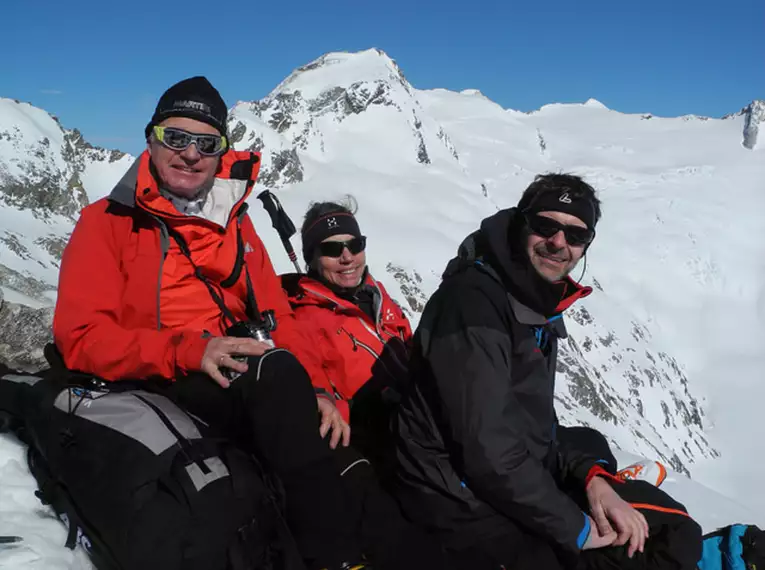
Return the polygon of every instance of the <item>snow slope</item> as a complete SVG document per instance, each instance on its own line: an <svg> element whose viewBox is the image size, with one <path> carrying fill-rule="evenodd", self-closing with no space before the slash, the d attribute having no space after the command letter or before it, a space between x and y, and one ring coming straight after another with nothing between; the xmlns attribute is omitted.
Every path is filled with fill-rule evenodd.
<svg viewBox="0 0 765 570"><path fill-rule="evenodd" d="M599 189L604 213L582 282L597 290L568 313L569 340L562 343L557 394L559 415L565 424L587 424L602 430L620 453L659 458L673 467L677 493L707 530L732 521L765 523L765 497L760 490L756 442L765 440L765 425L758 421L765 357L760 340L765 330L765 259L762 255L765 149L757 138L764 103L758 101L723 119L620 114L592 99L582 104L551 104L529 114L501 108L477 91L415 90L392 59L378 50L327 55L295 71L263 100L237 103L231 110L229 127L236 149L263 150L263 167L258 187L274 189L297 226L310 201L354 195L359 204L358 219L368 239L370 269L403 304L414 322L460 241L497 209L512 206L537 172L570 171L584 176ZM74 131L56 130L57 122L39 110L0 98L0 219L7 234L0 238L0 286L18 294L6 298L50 303L55 294L56 258L42 243L43 236L66 238L80 205L106 194L131 159L86 146ZM0 439L0 480L14 482L0 489L0 534L19 534L3 526L7 516L41 542L0 556L28 556L15 567L81 567L59 547L56 522L41 519L14 442ZM293 270L265 213L253 197L251 213L278 271ZM59 199L52 204L40 199L38 170L53 173Z"/></svg>
<svg viewBox="0 0 765 570"><path fill-rule="evenodd" d="M90 570L94 568L80 546L73 551L65 548L66 532L64 525L55 518L49 509L42 507L34 494L36 487L26 468L24 446L6 436L0 436L0 480L4 481L0 489L0 536L10 535L23 537L23 542L6 548L0 547L0 568L31 570ZM683 474L668 470L668 476L661 488L686 506L694 519L702 526L703 532L711 532L734 521L741 522L750 522L757 519L757 515L746 507L693 481ZM618 451L616 455L620 465L625 466L638 459L635 455Z"/></svg>
<svg viewBox="0 0 765 570"><path fill-rule="evenodd" d="M0 229L0 282L9 293L31 298L35 303L51 305L54 299L61 252L81 208L101 195L114 184L131 162L131 157L120 152L96 148L84 141L78 131L63 128L55 117L26 103L0 97L0 210L2 222Z"/></svg>
<svg viewBox="0 0 765 570"><path fill-rule="evenodd" d="M563 344L558 392L559 410L563 421L590 424L604 431L615 445L640 454L653 454L677 468L733 495L756 492L756 469L725 473L725 465L742 464L750 451L739 443L737 421L765 436L747 402L729 400L765 369L762 352L756 346L765 300L762 278L764 268L756 236L765 235L765 223L757 214L765 198L760 189L765 176L762 151L743 144L755 116L745 110L722 120L691 116L672 118L620 114L591 99L583 104L553 104L529 114L503 109L473 89L459 93L443 90L419 91L408 84L397 65L381 51L371 50L357 54L329 54L296 71L262 101L237 103L229 121L237 148L264 149L264 184L280 189L279 195L297 222L311 200L354 194L359 203L359 219L369 239L369 264L406 305L414 320L460 240L496 209L513 205L536 173L563 170L583 175L601 191L604 215L583 281L599 290L569 313L570 340ZM290 270L279 243L265 232L278 269ZM261 228L268 228L267 219L257 207L252 209ZM730 205L747 204L745 213Z"/></svg>

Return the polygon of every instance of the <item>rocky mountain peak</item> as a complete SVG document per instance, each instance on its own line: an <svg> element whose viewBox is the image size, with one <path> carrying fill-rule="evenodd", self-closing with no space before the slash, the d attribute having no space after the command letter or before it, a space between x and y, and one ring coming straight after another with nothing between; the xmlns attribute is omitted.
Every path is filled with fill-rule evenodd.
<svg viewBox="0 0 765 570"><path fill-rule="evenodd" d="M458 161L459 155L445 129L426 113L418 99L417 92L408 82L398 65L384 52L378 49L371 49L355 53L339 52L329 53L297 69L261 101L239 102L229 115L229 126L234 147L243 150L265 150L259 184L273 188L303 181L305 175L304 158L326 161L331 157L331 149L342 146L339 140L347 137L349 146L358 146L358 133L353 118L363 115L392 136L378 137L370 142L379 148L380 155L398 156L402 145L408 148L408 160L427 166L435 159Z"/></svg>
<svg viewBox="0 0 765 570"><path fill-rule="evenodd" d="M82 208L89 203L88 193L83 182L91 166L97 163L115 163L130 157L119 151L102 149L87 142L78 129L65 129L57 118L29 104L0 97L0 199L10 206L29 211L37 218L46 219L59 215L74 221Z"/></svg>
<svg viewBox="0 0 765 570"><path fill-rule="evenodd" d="M755 149L758 145L759 126L765 122L765 100L755 100L741 111L745 118L742 145L751 150Z"/></svg>
<svg viewBox="0 0 765 570"><path fill-rule="evenodd" d="M41 356L41 351L31 356L24 356L22 346L38 346L43 334L39 329L48 327L49 310L55 300L58 269L63 251L80 210L97 197L104 195L129 166L132 157L119 151L100 148L88 143L79 130L64 128L58 118L30 104L12 99L0 98L0 207L4 215L0 235L0 285L7 294L0 313L0 356L6 362L16 363L20 366L33 366Z"/></svg>
<svg viewBox="0 0 765 570"><path fill-rule="evenodd" d="M314 98L327 88L338 87L346 88L356 83L363 82L371 83L382 82L399 85L411 92L411 87L396 62L380 49L373 48L358 52L330 52L311 62L298 68L274 89L269 97L288 92L300 91L304 98L310 99Z"/></svg>
<svg viewBox="0 0 765 570"><path fill-rule="evenodd" d="M765 100L761 99L759 100L754 100L748 105L736 113L732 113L724 116L723 119L733 119L739 117L744 117L742 145L749 150L753 150L758 147L759 126L765 122Z"/></svg>
<svg viewBox="0 0 765 570"><path fill-rule="evenodd" d="M34 308L24 305L10 302L5 299L2 289L0 289L0 361L14 369L35 372L46 367L46 362L43 352L45 345L52 341L52 331L53 307Z"/></svg>

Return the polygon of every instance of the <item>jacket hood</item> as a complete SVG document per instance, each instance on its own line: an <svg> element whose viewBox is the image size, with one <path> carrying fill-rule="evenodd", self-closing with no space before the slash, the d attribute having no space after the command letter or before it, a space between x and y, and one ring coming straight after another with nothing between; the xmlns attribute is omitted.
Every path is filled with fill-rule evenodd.
<svg viewBox="0 0 765 570"><path fill-rule="evenodd" d="M478 261L489 265L514 299L520 302L521 306L515 303L516 314L520 310L529 309L547 319L559 314L579 299L590 295L593 289L579 285L569 277L554 283L549 282L540 276L531 264L522 243L523 231L523 221L517 209L513 208L500 211L482 221L480 229L467 237L459 247L458 256L448 264L446 274L456 270L457 266Z"/></svg>

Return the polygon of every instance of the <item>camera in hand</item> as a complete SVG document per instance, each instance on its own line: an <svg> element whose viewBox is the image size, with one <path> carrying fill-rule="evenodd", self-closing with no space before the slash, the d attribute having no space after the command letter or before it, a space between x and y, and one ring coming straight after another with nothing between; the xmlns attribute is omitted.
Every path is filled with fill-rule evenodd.
<svg viewBox="0 0 765 570"><path fill-rule="evenodd" d="M271 336L271 332L276 329L276 321L274 313L272 310L262 312L260 322L246 321L240 321L235 323L225 330L225 336L241 338L250 338L268 344L272 347L275 346ZM242 374L229 368L224 368L221 371L224 376L230 380L234 380ZM248 356L231 356L236 360L242 362L246 362Z"/></svg>

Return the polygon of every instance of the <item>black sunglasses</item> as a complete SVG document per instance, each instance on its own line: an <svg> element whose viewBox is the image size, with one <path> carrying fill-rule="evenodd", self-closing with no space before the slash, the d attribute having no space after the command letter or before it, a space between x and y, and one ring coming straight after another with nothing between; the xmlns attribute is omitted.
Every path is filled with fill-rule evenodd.
<svg viewBox="0 0 765 570"><path fill-rule="evenodd" d="M596 235L594 229L571 225L564 225L551 218L537 215L526 215L526 222L531 232L545 238L550 238L562 231L568 244L572 246L581 246L590 244Z"/></svg>
<svg viewBox="0 0 765 570"><path fill-rule="evenodd" d="M153 131L155 138L164 145L172 150L181 151L189 147L191 143L195 143L198 152L203 155L210 156L219 155L226 151L228 144L226 137L224 136L208 134L198 134L190 133L181 129L170 127L153 126Z"/></svg>
<svg viewBox="0 0 765 570"><path fill-rule="evenodd" d="M362 236L346 241L328 241L322 242L318 245L318 249L320 256L331 257L336 258L341 256L345 248L347 248L351 254L355 255L365 250L366 244L366 236Z"/></svg>

